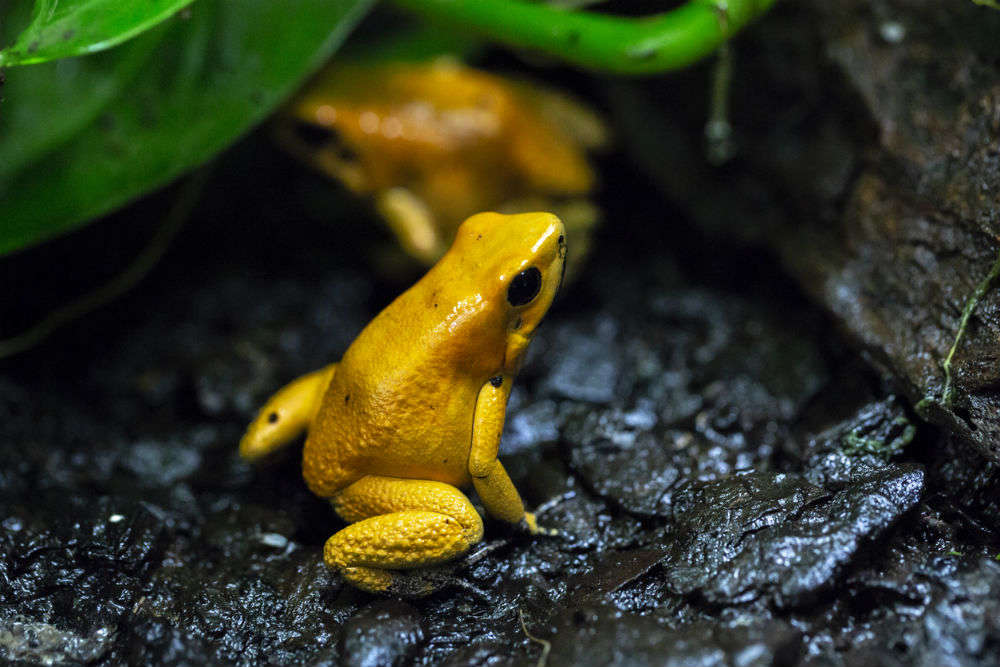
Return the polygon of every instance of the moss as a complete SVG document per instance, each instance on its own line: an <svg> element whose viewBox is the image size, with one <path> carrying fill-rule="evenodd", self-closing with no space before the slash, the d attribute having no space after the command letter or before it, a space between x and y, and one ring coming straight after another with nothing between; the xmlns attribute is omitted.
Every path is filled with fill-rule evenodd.
<svg viewBox="0 0 1000 667"><path fill-rule="evenodd" d="M892 422L893 428L890 434L899 433L893 437L878 438L863 436L863 427L856 427L843 437L842 444L842 451L849 455L871 454L887 461L900 452L912 441L917 428L904 416L900 416Z"/></svg>

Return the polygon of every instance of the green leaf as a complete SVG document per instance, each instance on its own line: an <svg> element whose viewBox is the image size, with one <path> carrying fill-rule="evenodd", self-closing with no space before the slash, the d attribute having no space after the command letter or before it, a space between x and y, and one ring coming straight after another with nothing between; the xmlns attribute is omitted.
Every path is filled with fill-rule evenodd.
<svg viewBox="0 0 1000 667"><path fill-rule="evenodd" d="M163 36L165 31L159 30L132 41L116 50L85 58L68 59L49 66L39 66L36 71L19 70L8 73L6 84L2 88L4 102L0 107L0 187L22 169L67 140L91 123L110 102L120 95L146 62Z"/></svg>
<svg viewBox="0 0 1000 667"><path fill-rule="evenodd" d="M465 59L470 58L486 47L488 43L476 33L465 31L457 31L431 21L419 21L414 24L389 29L378 23L378 32L374 34L361 35L361 39L352 40L340 54L341 61L370 63L379 62L416 62L429 60L444 55L459 57Z"/></svg>
<svg viewBox="0 0 1000 667"><path fill-rule="evenodd" d="M155 26L192 2L192 0L35 0L33 19L12 45L0 52L0 66L31 64L91 53L110 48Z"/></svg>
<svg viewBox="0 0 1000 667"><path fill-rule="evenodd" d="M103 64L89 63L79 75L66 72L68 60L9 70L0 112L0 158L18 163L17 173L0 172L0 177L0 255L21 248L74 228L170 181L219 152L271 112L331 54L370 6L373 0L238 0L203 0L193 5L189 17L176 17L124 47L100 56ZM8 148L8 142L21 143L19 148ZM90 89L101 84L101 92Z"/></svg>

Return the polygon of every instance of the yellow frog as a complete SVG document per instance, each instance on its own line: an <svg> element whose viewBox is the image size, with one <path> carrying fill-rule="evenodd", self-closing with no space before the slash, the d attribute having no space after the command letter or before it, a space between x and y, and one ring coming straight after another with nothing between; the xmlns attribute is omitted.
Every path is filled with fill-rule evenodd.
<svg viewBox="0 0 1000 667"><path fill-rule="evenodd" d="M451 59L441 58L430 62L329 66L295 101L276 125L279 144L361 195L371 197L406 252L428 266L437 260L450 244L461 221L480 210L515 213L539 210L555 210L566 224L570 241L569 274L573 273L588 251L591 229L597 218L597 210L588 198L596 180L585 152L606 142L606 126L593 112L561 93L476 70Z"/></svg>
<svg viewBox="0 0 1000 667"><path fill-rule="evenodd" d="M483 212L463 222L450 249L426 275L376 316L350 345L340 362L299 378L273 396L254 419L240 443L240 455L254 462L307 431L302 472L310 490L329 501L348 525L326 541L324 560L354 585L368 591L414 593L415 579L397 571L445 562L466 551L483 536L483 521L460 488L472 486L490 515L541 533L497 457L511 384L534 332L548 309L562 281L567 245L563 223L554 215L545 212L510 215Z"/></svg>

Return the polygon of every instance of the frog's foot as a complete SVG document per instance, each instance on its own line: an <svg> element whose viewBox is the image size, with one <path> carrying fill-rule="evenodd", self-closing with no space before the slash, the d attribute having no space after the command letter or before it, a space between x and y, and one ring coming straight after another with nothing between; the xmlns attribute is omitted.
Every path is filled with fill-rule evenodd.
<svg viewBox="0 0 1000 667"><path fill-rule="evenodd" d="M526 512L524 517L519 524L519 527L532 535L537 535L555 537L566 537L566 534L555 528L550 528L538 525L537 521L537 517L543 514L567 499L568 495L572 495L572 491L570 494L566 494L555 496L536 508L535 512Z"/></svg>
<svg viewBox="0 0 1000 667"><path fill-rule="evenodd" d="M338 493L332 500L335 509L345 520L354 522L331 537L325 545L324 559L328 566L336 569L352 584L366 591L414 596L425 595L440 587L412 573L403 574L396 570L409 570L443 563L466 551L483 537L482 520L468 499L455 487L440 482L372 476L367 476Z"/></svg>
<svg viewBox="0 0 1000 667"><path fill-rule="evenodd" d="M534 513L526 512L519 525L523 529L533 535L551 536L553 537L561 535L560 530L553 528L549 528L538 525L536 517Z"/></svg>

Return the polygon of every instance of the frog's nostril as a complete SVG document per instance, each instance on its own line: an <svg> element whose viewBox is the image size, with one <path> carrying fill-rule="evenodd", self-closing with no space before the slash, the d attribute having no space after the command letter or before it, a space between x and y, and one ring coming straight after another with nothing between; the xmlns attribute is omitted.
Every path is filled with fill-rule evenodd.
<svg viewBox="0 0 1000 667"><path fill-rule="evenodd" d="M558 238L558 243L560 246L565 244L565 239L564 235L560 235Z"/></svg>
<svg viewBox="0 0 1000 667"><path fill-rule="evenodd" d="M277 422L279 418L278 413L276 412L271 412L268 416L268 422L273 424Z"/></svg>

